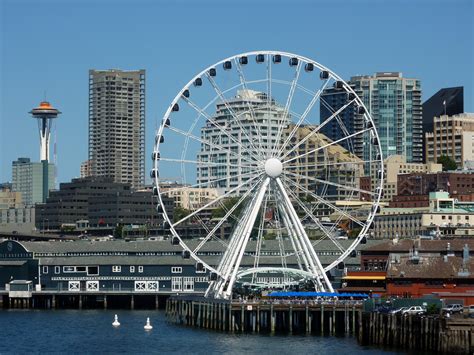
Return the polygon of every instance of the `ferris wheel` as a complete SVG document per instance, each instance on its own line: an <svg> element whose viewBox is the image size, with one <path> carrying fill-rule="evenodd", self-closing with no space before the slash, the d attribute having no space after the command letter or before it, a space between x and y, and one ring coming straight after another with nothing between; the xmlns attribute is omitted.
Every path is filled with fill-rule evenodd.
<svg viewBox="0 0 474 355"><path fill-rule="evenodd" d="M330 270L343 264L344 259L354 256L357 245L366 241L379 206L383 183L383 164L381 147L374 121L356 92L363 89L352 87L331 70L311 59L295 54L276 51L254 51L233 56L213 64L196 75L180 90L169 106L156 133L151 174L158 210L170 231L171 243L183 247L183 258L194 259L198 270L209 274L210 285L205 295L229 299L237 283L245 283L259 287L282 287L306 281L319 291L334 291L328 276ZM212 263L202 256L210 243L221 245L222 253ZM177 207L172 215L165 207L165 197L175 198ZM170 184L165 176L180 176L181 184ZM189 229L198 233L192 239Z"/></svg>

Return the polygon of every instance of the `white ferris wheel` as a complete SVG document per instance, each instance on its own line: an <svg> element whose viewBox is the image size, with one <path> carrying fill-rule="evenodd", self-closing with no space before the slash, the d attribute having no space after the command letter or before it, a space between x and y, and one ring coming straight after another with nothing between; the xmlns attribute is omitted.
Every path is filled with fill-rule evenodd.
<svg viewBox="0 0 474 355"><path fill-rule="evenodd" d="M244 282L257 287L285 287L303 282L309 283L317 291L334 291L328 276L329 270L342 265L346 258L355 256L355 248L369 236L375 214L379 208L383 182L383 163L380 143L373 120L357 93L360 88L353 88L331 70L315 61L299 55L276 51L256 51L236 55L217 62L196 75L181 89L168 108L156 133L151 175L158 204L157 208L170 232L172 243L183 247L183 258L194 260L199 271L208 272L210 283L206 296L229 299L236 284ZM222 247L222 253L211 262L203 256L212 242ZM165 207L164 196L175 198L180 207L171 215ZM165 177L180 175L180 184L170 184ZM193 229L201 238L191 238Z"/></svg>

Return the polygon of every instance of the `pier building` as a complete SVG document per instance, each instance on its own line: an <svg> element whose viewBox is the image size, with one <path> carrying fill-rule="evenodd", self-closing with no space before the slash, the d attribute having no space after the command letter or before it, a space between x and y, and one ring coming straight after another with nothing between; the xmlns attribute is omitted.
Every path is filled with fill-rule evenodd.
<svg viewBox="0 0 474 355"><path fill-rule="evenodd" d="M11 240L4 240L0 245L0 292L7 296L9 283L14 280L31 281L34 288L33 296L52 293L61 294L148 294L170 295L179 293L202 294L208 286L209 274L199 263L185 257L179 245L172 245L169 240L159 241L131 241L117 240L100 242L83 240L79 241L20 242ZM199 256L210 265L216 265L225 250L222 242L207 243L199 252ZM280 263L278 241L265 241L260 262L260 266L272 266ZM318 245L318 256L324 265L328 265L334 254L340 252L331 242L321 241ZM341 267L354 270L360 267L360 257L358 251L354 256L346 259L346 264ZM269 285L282 283L283 274L267 275L258 280ZM249 267L253 261L250 250L255 250L255 241L250 241L248 255L243 257L243 266ZM344 269L337 268L331 278L337 284L340 280ZM288 265L297 263L296 257L288 256ZM357 250L374 244L370 240L367 244L361 244ZM350 240L340 240L341 245L348 247ZM188 243L190 246L198 244L199 240Z"/></svg>

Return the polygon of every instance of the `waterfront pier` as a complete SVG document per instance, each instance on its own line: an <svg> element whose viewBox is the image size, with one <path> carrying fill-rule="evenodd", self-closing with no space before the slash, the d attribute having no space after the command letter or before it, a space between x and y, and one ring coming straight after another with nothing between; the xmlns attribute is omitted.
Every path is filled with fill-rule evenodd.
<svg viewBox="0 0 474 355"><path fill-rule="evenodd" d="M413 315L387 314L375 312L361 312L359 319L360 323L359 325L358 340L361 345L376 345L401 349L442 353L451 353L470 354L474 353L474 319L470 318L465 318L461 315L457 315L452 317L444 317L437 315L426 316L422 315Z"/></svg>
<svg viewBox="0 0 474 355"><path fill-rule="evenodd" d="M201 297L187 297L171 296L166 303L166 313L169 320L173 323L220 331L237 332L271 333L299 333L328 335L343 334L356 334L359 323L360 311L360 303L355 301L335 302L318 302L311 300L266 300L244 301L235 300L231 301L212 299Z"/></svg>
<svg viewBox="0 0 474 355"><path fill-rule="evenodd" d="M164 309L169 294L162 293L158 294L154 293L139 293L132 291L111 291L89 292L49 291L33 291L29 297L11 297L8 292L0 292L0 309L67 309L128 309L132 310L137 309Z"/></svg>

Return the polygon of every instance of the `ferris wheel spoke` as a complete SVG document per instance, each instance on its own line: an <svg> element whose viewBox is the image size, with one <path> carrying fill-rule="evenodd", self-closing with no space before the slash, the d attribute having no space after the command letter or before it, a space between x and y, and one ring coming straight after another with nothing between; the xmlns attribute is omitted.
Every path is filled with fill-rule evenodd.
<svg viewBox="0 0 474 355"><path fill-rule="evenodd" d="M278 214L279 212L286 228L292 247L294 251L294 255L296 256L298 265L300 270L310 271L306 266L308 264L307 260L300 243L298 239L296 238L295 233L285 209L281 203L278 207Z"/></svg>
<svg viewBox="0 0 474 355"><path fill-rule="evenodd" d="M175 127L169 126L168 129L176 133L194 140L202 143L214 149L225 152L234 157L239 158L246 161L251 164L255 164L255 160L251 160L247 159L244 155L240 155L235 153L231 150L222 146L196 136Z"/></svg>
<svg viewBox="0 0 474 355"><path fill-rule="evenodd" d="M336 115L336 121L338 124L343 134L347 136L350 135L349 131L340 116L341 115ZM336 110L322 97L321 98L321 104L332 114L334 114ZM352 141L348 141L349 150L352 151L353 147Z"/></svg>
<svg viewBox="0 0 474 355"><path fill-rule="evenodd" d="M266 64L267 62L266 68L267 102L267 142L266 151L268 152L266 158L269 158L268 154L271 148L271 125L272 127L271 118L272 95L272 73L271 56L267 54L266 59ZM283 124L283 122L280 123Z"/></svg>
<svg viewBox="0 0 474 355"><path fill-rule="evenodd" d="M378 164L382 162L382 160L379 160L376 159L372 160L350 161L333 163L329 162L324 162L324 167L331 166L340 166L349 165L353 166L360 165L364 165L369 163L372 164ZM298 169L312 167L316 167L317 162L311 162L313 163L305 164L296 164L298 163L288 165L287 168L290 169Z"/></svg>
<svg viewBox="0 0 474 355"><path fill-rule="evenodd" d="M181 191L192 188L203 187L210 187L207 185L211 184L230 178L227 176L225 176L220 178L206 181L204 182L198 183L177 188L167 189L166 189L162 191L160 189L160 195L166 195L170 193ZM234 177L241 177L254 176L256 172L251 172L247 173L243 173L235 175L232 176Z"/></svg>
<svg viewBox="0 0 474 355"><path fill-rule="evenodd" d="M215 232L219 229L221 225L225 223L232 214L238 207L250 194L255 188L261 180L261 178L258 183L252 188L247 190L240 198L236 204L234 204L214 227L198 245L193 251L193 253L197 253L202 247L210 238L214 236Z"/></svg>
<svg viewBox="0 0 474 355"><path fill-rule="evenodd" d="M311 111L313 107L317 101L328 84L330 80L328 77L323 83L321 87L312 98L305 110L297 122L294 126L291 132L286 139L283 144L278 150L276 154L279 157L281 153L285 151L285 149L297 131L300 126L305 120L307 116Z"/></svg>
<svg viewBox="0 0 474 355"><path fill-rule="evenodd" d="M263 147L263 136L258 121L255 116L256 116L252 105L251 105L249 101L246 101L251 117L253 124L254 128L256 129L259 142L259 149L260 151ZM241 83L243 88L248 91L248 86L245 77L242 66L237 58L233 58L236 65L237 70L239 74L239 79Z"/></svg>
<svg viewBox="0 0 474 355"><path fill-rule="evenodd" d="M294 146L279 158L282 159L282 160L288 156L300 146L306 142L309 139L316 134L327 124L333 119L347 108L354 103L355 99L343 106L322 123L319 125L300 141Z"/></svg>
<svg viewBox="0 0 474 355"><path fill-rule="evenodd" d="M284 116L285 122L289 120L289 116L290 116L289 112L293 99L297 83L300 75L302 64L299 60L296 68L294 77L291 83L290 88L286 102L284 112L285 118ZM275 144L272 148L272 155L274 155L278 150L279 145L279 141L284 130L284 122L281 122L278 128Z"/></svg>
<svg viewBox="0 0 474 355"><path fill-rule="evenodd" d="M307 254L310 268L315 276L315 280L318 284L319 288L324 291L326 287L322 284L321 277L324 281L324 283L331 292L333 292L333 288L310 241L308 236L294 208L283 184L280 178L277 176L276 181L278 185L280 193L283 199L283 203L293 224L298 232L297 237L301 238L301 243L303 247L303 251Z"/></svg>
<svg viewBox="0 0 474 355"><path fill-rule="evenodd" d="M231 115L237 123L243 134L245 135L254 151L258 152L257 156L259 156L261 152L258 149L254 144L246 129L243 126L240 121L240 118L235 114L234 110L230 106L222 91L219 87L215 81L209 74L210 73L206 73L207 78L214 90L222 101Z"/></svg>
<svg viewBox="0 0 474 355"><path fill-rule="evenodd" d="M249 184L255 180L262 175L264 174L261 173L257 175L242 183L241 184L225 193L225 194L221 195L214 200L208 203L176 222L171 225L174 227L180 224L189 219L195 215L201 212L205 209L211 206L217 202L231 195L235 192L240 190L243 187Z"/></svg>
<svg viewBox="0 0 474 355"><path fill-rule="evenodd" d="M301 158L308 155L313 154L321 150L329 147L356 136L360 135L364 133L372 130L372 128L366 128L366 129L356 132L350 135L329 143L311 150L311 151L306 152L297 156L291 158L287 160L282 162L284 164Z"/></svg>
<svg viewBox="0 0 474 355"><path fill-rule="evenodd" d="M333 115L336 111L322 96L320 99L321 104ZM349 130L348 132L347 128L344 123L341 119L339 115L335 115L336 119L340 127L344 134L349 135Z"/></svg>
<svg viewBox="0 0 474 355"><path fill-rule="evenodd" d="M281 230L280 225L280 220L279 213L277 210L276 214L274 211L275 219L276 223L277 221L277 237L279 244L280 253L281 257L282 265L285 269L287 267L287 263L286 258L287 257Z"/></svg>
<svg viewBox="0 0 474 355"><path fill-rule="evenodd" d="M265 215L269 198L269 188L265 193L264 201L262 204L261 218L258 231L257 238L255 254L254 263L254 268L257 268L259 265L260 257L261 253L261 249L263 238L264 227ZM255 280L255 274L256 276L255 272L252 276L252 284Z"/></svg>
<svg viewBox="0 0 474 355"><path fill-rule="evenodd" d="M296 194L292 192L291 188L288 188L289 195L296 201L303 210L318 227L333 243L341 252L344 252L345 250L340 244L334 237L331 233L331 231L328 231L326 227L324 227L321 223L311 212L299 198Z"/></svg>
<svg viewBox="0 0 474 355"><path fill-rule="evenodd" d="M198 161L192 160L182 159L168 158L164 157L160 157L159 161L173 162L185 164L207 165L212 166L228 166L228 163L226 162L219 163L215 162ZM260 166L256 164L248 165L241 165L240 163L239 167L243 167L256 169Z"/></svg>
<svg viewBox="0 0 474 355"><path fill-rule="evenodd" d="M319 183L333 186L346 190L352 191L356 191L360 193L368 194L374 196L378 195L377 194L371 191L364 190L359 188L340 184L333 182L316 178L311 176L307 176L299 174L286 171L285 174L294 176L304 180L309 180L314 181Z"/></svg>
<svg viewBox="0 0 474 355"><path fill-rule="evenodd" d="M244 151L248 153L255 158L257 158L257 157L253 152L252 150L248 149L226 130L208 114L201 108L188 98L183 97L183 100L196 111L207 120L215 127L216 127L226 136L233 142L238 145ZM234 116L236 120L240 120L240 117L238 117Z"/></svg>
<svg viewBox="0 0 474 355"><path fill-rule="evenodd" d="M317 200L321 203L329 207L351 220L355 223L362 227L366 227L366 224L339 208L329 201L317 195L310 191L300 184L299 184L295 182L291 179L285 178L285 182L286 181L297 188L301 191L309 195Z"/></svg>

